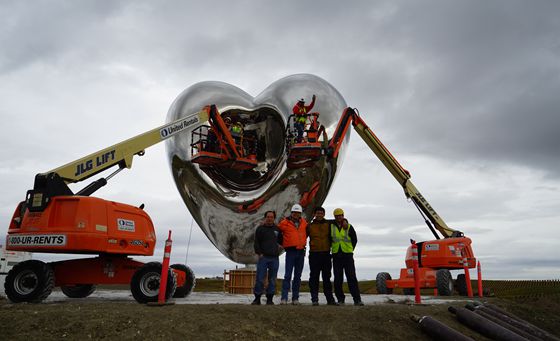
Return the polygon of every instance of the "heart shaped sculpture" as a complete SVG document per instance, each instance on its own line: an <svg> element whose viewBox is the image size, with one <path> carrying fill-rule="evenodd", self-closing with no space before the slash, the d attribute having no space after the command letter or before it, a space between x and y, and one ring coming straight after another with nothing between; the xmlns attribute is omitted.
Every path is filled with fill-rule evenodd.
<svg viewBox="0 0 560 341"><path fill-rule="evenodd" d="M305 219L312 218L313 208L323 203L334 180L336 172L341 165L349 134L344 141L337 159L328 159L324 156L310 167L289 170L286 164L287 157L286 144L286 126L293 107L300 98L305 98L308 105L313 94L318 97L312 111L320 113L319 120L326 130L328 137L332 136L341 115L346 106L345 100L333 86L319 77L307 74L299 74L286 77L273 83L255 98L238 88L223 82L202 82L191 86L181 93L172 104L167 115L167 123L197 112L207 105L214 103L222 116L237 117L245 123L245 131L252 130L258 141L257 160L258 166L251 170L238 170L220 167L203 167L191 161L192 157L191 145L192 139L190 132L179 134L168 140L166 145L173 175L177 188L192 216L208 238L225 256L237 263L252 264L258 262L253 247L255 229L262 222L264 213L270 210L277 212L277 220L289 214L293 204L302 203Z"/></svg>

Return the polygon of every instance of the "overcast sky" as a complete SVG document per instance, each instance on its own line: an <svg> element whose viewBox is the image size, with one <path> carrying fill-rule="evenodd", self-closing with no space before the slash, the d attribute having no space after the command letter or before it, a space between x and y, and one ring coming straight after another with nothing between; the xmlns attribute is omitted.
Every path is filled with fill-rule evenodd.
<svg viewBox="0 0 560 341"><path fill-rule="evenodd" d="M228 82L256 96L273 81L292 74L311 73L323 78L339 90L350 106L357 107L368 124L412 175L412 181L449 225L473 238L473 248L487 279L547 279L560 277L560 54L560 3L556 1L132 1L5 1L0 1L0 170L2 190L0 201L0 235L4 235L14 210L33 184L33 176L163 124L172 101L184 88L201 81L214 80ZM342 206L360 238L355 254L359 279L373 279L380 270L398 276L410 238L420 241L433 238L412 204L405 200L402 189L354 132L343 166L325 204L329 215L335 207ZM160 259L167 230L174 230L173 262L184 262L192 219L174 186L163 144L148 149L145 157L135 159L132 170L123 171L95 196L132 204L144 203L157 228L159 243L155 256ZM219 253L194 224L187 261L198 276L216 276L236 265ZM36 254L35 259L55 260L61 257Z"/></svg>

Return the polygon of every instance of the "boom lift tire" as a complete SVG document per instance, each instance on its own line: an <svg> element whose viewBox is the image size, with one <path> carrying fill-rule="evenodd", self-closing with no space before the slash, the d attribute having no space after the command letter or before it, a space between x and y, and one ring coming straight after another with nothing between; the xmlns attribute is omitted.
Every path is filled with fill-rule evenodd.
<svg viewBox="0 0 560 341"><path fill-rule="evenodd" d="M444 296L451 296L453 293L454 286L452 277L451 272L447 269L439 269L436 273L436 282L438 293L439 295Z"/></svg>
<svg viewBox="0 0 560 341"><path fill-rule="evenodd" d="M96 290L96 286L92 284L77 284L79 285L65 286L61 286L61 290L63 294L70 298L84 298L89 296Z"/></svg>
<svg viewBox="0 0 560 341"><path fill-rule="evenodd" d="M387 284L386 281L392 279L390 274L386 272L381 272L377 274L376 279L376 285L377 293L380 294L390 294L394 293L392 288L387 288Z"/></svg>
<svg viewBox="0 0 560 341"><path fill-rule="evenodd" d="M9 271L4 283L5 292L9 300L14 303L26 302L33 303L39 303L49 296L55 284L54 272L50 265L38 260L27 260L17 264Z"/></svg>
<svg viewBox="0 0 560 341"><path fill-rule="evenodd" d="M183 264L174 264L169 267L181 271L185 273L185 282L183 286L177 287L173 296L175 298L183 298L187 296L191 293L194 288L196 284L196 278L194 273L191 268Z"/></svg>
<svg viewBox="0 0 560 341"><path fill-rule="evenodd" d="M160 286L160 280L162 269L161 263L157 262L150 262L145 264L133 274L130 284L130 289L132 294L136 301L140 303L157 302ZM171 268L168 268L168 276L165 297L166 302L172 297L176 288L176 278Z"/></svg>
<svg viewBox="0 0 560 341"><path fill-rule="evenodd" d="M466 279L465 274L460 274L457 276L456 283L456 287L459 294L459 295L463 296L467 296L468 293Z"/></svg>

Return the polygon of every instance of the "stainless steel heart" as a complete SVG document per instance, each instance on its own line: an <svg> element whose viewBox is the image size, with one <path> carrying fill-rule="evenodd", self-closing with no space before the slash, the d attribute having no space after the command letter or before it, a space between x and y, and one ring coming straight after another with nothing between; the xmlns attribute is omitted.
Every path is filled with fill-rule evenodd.
<svg viewBox="0 0 560 341"><path fill-rule="evenodd" d="M179 192L192 216L205 234L221 253L233 261L244 264L256 263L257 259L253 249L254 232L268 210L275 210L278 218L289 214L292 204L301 203L304 208L304 216L308 219L312 217L313 208L323 203L342 163L349 134L343 143L338 158L329 160L323 157L310 168L287 169L286 136L285 128L294 105L301 97L309 101L314 94L318 97L312 111L320 112L319 121L325 126L327 134L331 136L346 105L345 100L335 88L323 79L309 74L299 74L283 78L273 83L255 98L235 86L221 82L202 82L191 86L182 92L171 105L167 115L167 123L199 111L206 105L215 104L222 115L236 115L248 123L244 129L254 131L259 140L259 149L257 153L258 168L243 171L216 167L203 169L191 161L191 133L177 134L167 142L166 146L173 176Z"/></svg>

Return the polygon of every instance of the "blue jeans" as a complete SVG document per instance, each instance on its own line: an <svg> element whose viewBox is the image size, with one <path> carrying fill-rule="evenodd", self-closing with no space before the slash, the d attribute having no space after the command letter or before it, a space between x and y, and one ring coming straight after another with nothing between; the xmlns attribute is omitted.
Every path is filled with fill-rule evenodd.
<svg viewBox="0 0 560 341"><path fill-rule="evenodd" d="M259 258L257 265L256 278L254 289L254 295L262 295L264 288L264 279L268 269L268 280L267 295L274 295L277 275L278 270L279 266L279 261L278 257L273 257L263 256Z"/></svg>
<svg viewBox="0 0 560 341"><path fill-rule="evenodd" d="M288 249L286 250L285 265L285 273L284 278L282 284L282 289L281 300L288 300L288 293L290 289L290 284L293 271L293 281L291 286L292 290L292 300L298 300L301 280L301 276L304 264L305 254L305 250Z"/></svg>
<svg viewBox="0 0 560 341"><path fill-rule="evenodd" d="M302 141L303 136L304 132L304 129L305 123L296 122L295 124L294 122L294 128L296 129L297 133L297 141L298 143Z"/></svg>

